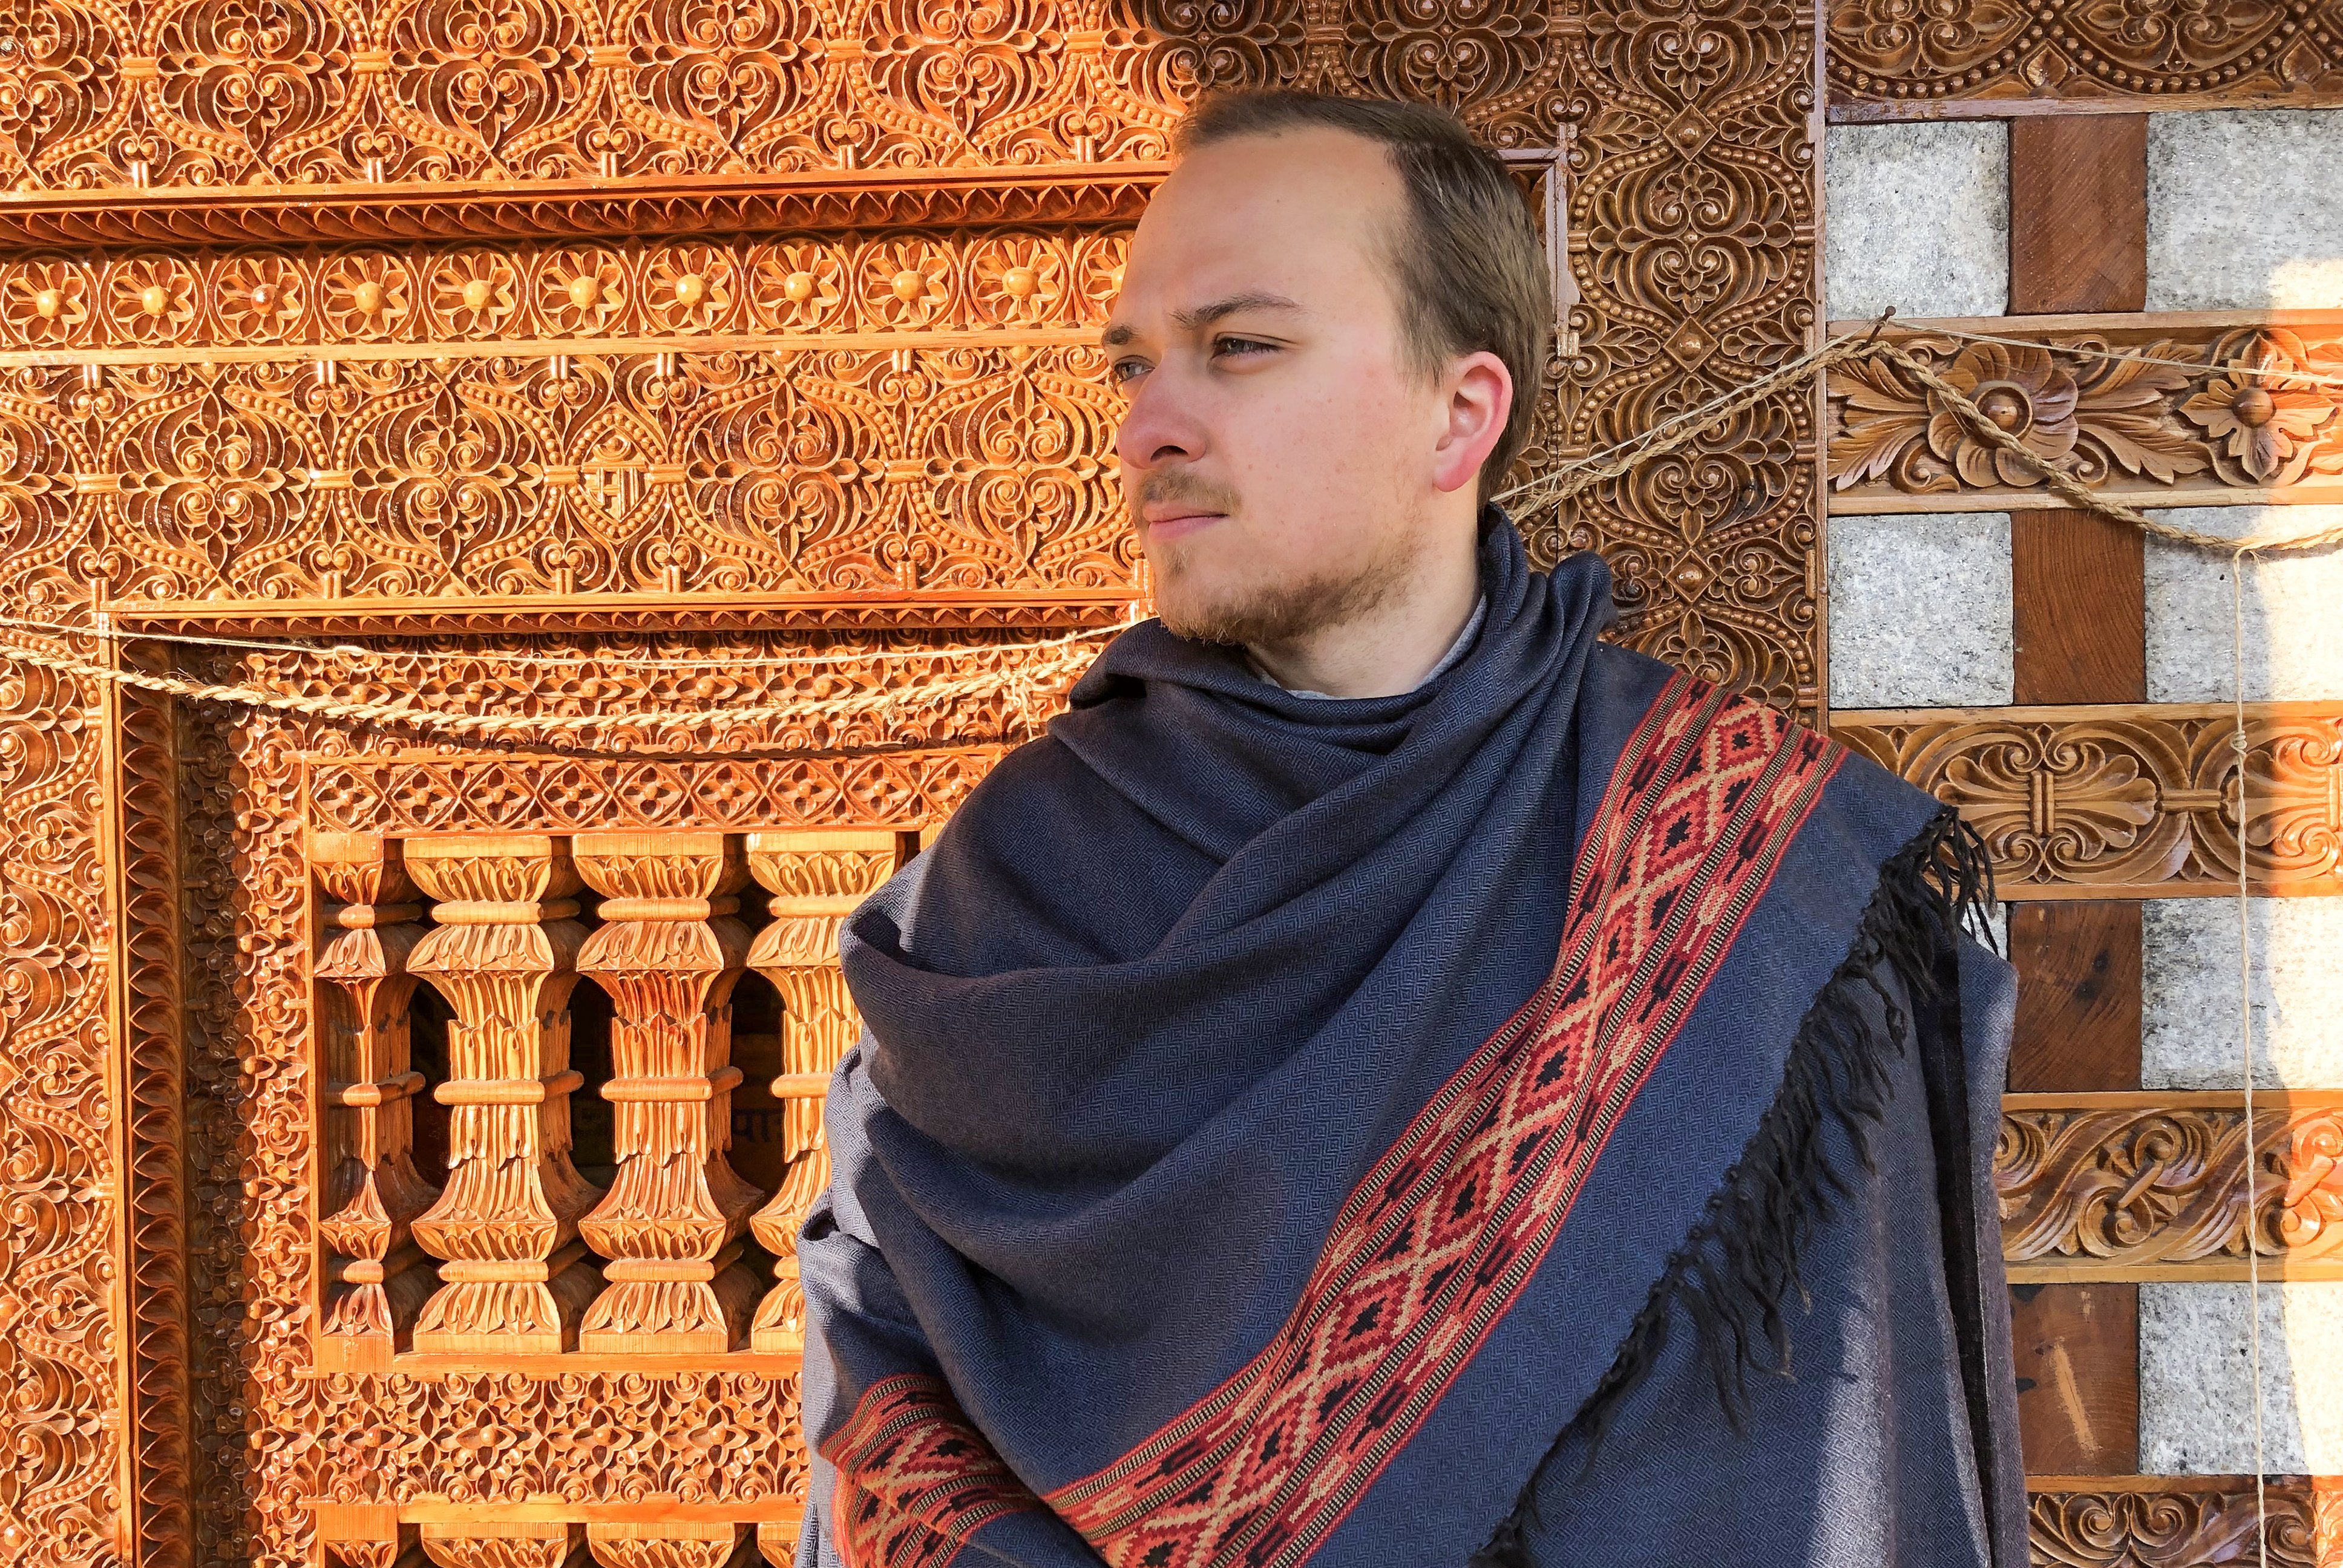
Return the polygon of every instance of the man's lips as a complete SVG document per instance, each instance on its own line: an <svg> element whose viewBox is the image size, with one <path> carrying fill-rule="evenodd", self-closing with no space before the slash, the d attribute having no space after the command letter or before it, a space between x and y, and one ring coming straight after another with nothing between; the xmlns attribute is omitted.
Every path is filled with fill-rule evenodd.
<svg viewBox="0 0 2343 1568"><path fill-rule="evenodd" d="M1224 518L1223 513L1168 507L1160 512L1150 509L1142 514L1142 528L1148 537L1155 538L1175 538L1198 530Z"/></svg>

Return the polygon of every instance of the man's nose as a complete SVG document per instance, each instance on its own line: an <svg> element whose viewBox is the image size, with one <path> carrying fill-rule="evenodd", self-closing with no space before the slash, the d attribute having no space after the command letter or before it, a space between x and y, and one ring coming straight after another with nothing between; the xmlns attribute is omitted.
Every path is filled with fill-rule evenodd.
<svg viewBox="0 0 2343 1568"><path fill-rule="evenodd" d="M1192 461L1203 456L1206 444L1202 423L1172 376L1160 367L1141 378L1116 435L1116 452L1126 467L1142 471L1168 462Z"/></svg>

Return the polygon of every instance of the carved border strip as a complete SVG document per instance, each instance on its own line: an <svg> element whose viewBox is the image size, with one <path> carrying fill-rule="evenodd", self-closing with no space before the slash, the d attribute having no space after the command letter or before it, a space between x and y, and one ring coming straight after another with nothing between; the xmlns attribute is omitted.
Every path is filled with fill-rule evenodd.
<svg viewBox="0 0 2343 1568"><path fill-rule="evenodd" d="M951 226L1005 224L1118 225L1135 222L1167 166L1158 161L1100 166L834 171L809 177L711 177L631 182L623 189L595 179L402 190L394 186L156 188L80 193L13 192L0 205L0 251L231 245L375 244L448 240L515 241L758 234L790 230L826 232L890 226Z"/></svg>
<svg viewBox="0 0 2343 1568"><path fill-rule="evenodd" d="M2009 116L2013 114L2307 106L2343 103L2343 5L2326 0L2299 5L2262 4L2201 10L2123 9L2081 0L1966 5L1917 12L1886 0L1835 0L1828 18L1830 108L1835 121Z"/></svg>
<svg viewBox="0 0 2343 1568"><path fill-rule="evenodd" d="M2247 1278L2243 1095L2232 1091L2006 1094L1994 1168L2001 1196L2005 1254L2013 1282L2238 1280ZM2343 1279L2343 1091L2257 1093L2255 1100L2255 1209L2250 1230L2265 1278Z"/></svg>
<svg viewBox="0 0 2343 1568"><path fill-rule="evenodd" d="M2201 1568L2258 1561L2257 1501L2249 1478L2157 1476L2029 1476L2029 1525L2033 1562L2044 1568ZM2343 1562L2343 1483L2335 1478L2278 1477L2266 1487L2268 1562L2275 1568L2335 1568Z"/></svg>
<svg viewBox="0 0 2343 1568"><path fill-rule="evenodd" d="M2027 341L2021 345L1966 342L1929 330L1933 322L1901 323L1890 335L2019 435L2027 447L2112 499L2140 508L2343 500L2343 387L2288 377L2343 375L2343 310L2040 317L1947 320L1942 326ZM2061 505L2026 465L1983 444L1937 397L1892 364L1872 360L1845 363L1828 372L1830 509L1836 514L2002 510ZM2090 358L2076 348L2180 361L2180 367ZM1840 322L1834 331L1860 330L1864 324Z"/></svg>
<svg viewBox="0 0 2343 1568"><path fill-rule="evenodd" d="M2007 900L2233 896L2237 890L2235 808L2237 775L2229 706L2209 704L1846 711L1834 716L1832 736L1962 810L1992 850L1997 895ZM2246 783L2247 878L2255 893L2287 895L2343 893L2343 702L2248 704Z"/></svg>
<svg viewBox="0 0 2343 1568"><path fill-rule="evenodd" d="M141 1568L183 1568L195 1561L191 1489L193 1456L188 1429L189 1365L183 1073L180 1055L185 1026L185 980L179 938L181 849L176 808L177 726L170 700L116 686L108 706L118 729L114 763L120 784L111 829L119 835L114 873L120 910L123 1166L129 1178L123 1205L129 1231L126 1275L129 1418L136 1480L129 1505Z"/></svg>

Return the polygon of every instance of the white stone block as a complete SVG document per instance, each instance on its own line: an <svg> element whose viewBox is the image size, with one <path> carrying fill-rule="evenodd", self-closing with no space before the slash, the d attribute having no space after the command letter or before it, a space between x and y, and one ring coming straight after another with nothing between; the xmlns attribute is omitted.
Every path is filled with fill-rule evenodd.
<svg viewBox="0 0 2343 1568"><path fill-rule="evenodd" d="M2156 311L2343 307L2343 110L2158 112L2149 120L2147 310Z"/></svg>
<svg viewBox="0 0 2343 1568"><path fill-rule="evenodd" d="M2247 701L2343 699L2343 550L2320 553L2247 558L2243 570L2244 683ZM2151 538L2146 566L2147 672L2149 700L2157 702L2233 701L2237 667L2230 556ZM2266 533L2302 533L2343 524L2343 506L2174 508L2149 514L2182 526L2230 538Z"/></svg>
<svg viewBox="0 0 2343 1568"><path fill-rule="evenodd" d="M2242 1082L2238 915L2234 899L2190 898L2147 900L2143 907L2143 1084L2151 1089L2234 1089ZM2267 1088L2343 1089L2343 898L2248 898L2253 972L2251 990L2256 1084Z"/></svg>
<svg viewBox="0 0 2343 1568"><path fill-rule="evenodd" d="M1831 126L1825 138L1825 284L1826 317L1835 319L1874 317L1891 305L1904 317L1994 317L2006 313L2008 291L2007 131L2001 121Z"/></svg>
<svg viewBox="0 0 2343 1568"><path fill-rule="evenodd" d="M2140 1469L2150 1474L2250 1474L2257 1471L2247 1285L2243 1283L2144 1283L2140 1288ZM2292 1282L2262 1286L2258 1314L2261 1343L2262 1473L2343 1473L2343 1282Z"/></svg>
<svg viewBox="0 0 2343 1568"><path fill-rule="evenodd" d="M1834 516L1828 519L1828 699L1833 709L2006 705L2013 699L2013 655L2009 518L2002 513Z"/></svg>

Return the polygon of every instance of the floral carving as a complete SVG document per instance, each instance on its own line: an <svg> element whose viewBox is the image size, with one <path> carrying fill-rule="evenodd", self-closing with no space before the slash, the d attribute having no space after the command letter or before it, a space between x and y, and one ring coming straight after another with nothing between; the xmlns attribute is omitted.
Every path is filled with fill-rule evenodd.
<svg viewBox="0 0 2343 1568"><path fill-rule="evenodd" d="M2305 500L2330 487L2343 493L2343 397L2322 381L2343 369L2343 337L2322 314L2291 326L2249 325L2244 315L2211 318L2190 337L2150 331L2145 317L2103 317L2107 327L2050 334L2037 343L1968 343L1914 327L1904 342L2040 458L2111 497L2139 505L2173 506L2230 499L2236 488L2288 489ZM2050 505L2054 500L2031 464L1986 442L1936 395L1885 361L1859 361L1831 371L1829 460L1835 509L1922 509L1943 505Z"/></svg>
<svg viewBox="0 0 2343 1568"><path fill-rule="evenodd" d="M2003 429L2017 437L2027 453L2090 484L2119 474L2168 486L2178 477L2208 469L2211 460L2172 416L2171 396L2189 384L2188 371L2172 366L2056 356L2046 347L1986 343L1957 346L1942 339L1905 344L1918 354L1935 353L1941 375ZM1908 494L1991 488L2030 490L2043 484L2041 470L2008 451L1986 443L1948 404L1891 362L1871 359L1852 362L1833 378L1833 405L1838 418L1828 448L1834 487L1842 491L1881 477Z"/></svg>
<svg viewBox="0 0 2343 1568"><path fill-rule="evenodd" d="M2343 447L2319 450L2318 433L2334 419L2343 400L2333 387L2296 378L2308 367L2309 355L2298 335L2280 328L2253 336L2241 355L2224 361L2224 372L2208 379L2198 392L2179 405L2181 414L2196 424L2250 483L2262 486L2292 484L2316 458L2321 472L2343 474Z"/></svg>

